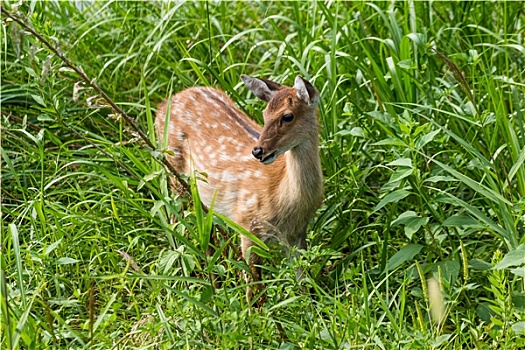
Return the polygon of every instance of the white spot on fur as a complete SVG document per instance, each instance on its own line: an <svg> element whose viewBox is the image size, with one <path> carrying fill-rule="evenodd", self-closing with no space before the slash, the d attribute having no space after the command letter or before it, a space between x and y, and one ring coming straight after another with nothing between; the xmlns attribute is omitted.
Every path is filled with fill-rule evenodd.
<svg viewBox="0 0 525 350"><path fill-rule="evenodd" d="M237 175L232 173L228 171L224 171L222 174L222 180L226 182L235 182L239 180L238 176Z"/></svg>
<svg viewBox="0 0 525 350"><path fill-rule="evenodd" d="M225 144L235 144L236 142L236 140L228 136L225 136L221 135L217 140L218 143L222 145Z"/></svg>
<svg viewBox="0 0 525 350"><path fill-rule="evenodd" d="M248 162L256 159L254 157L253 155L246 155L238 157L238 160L241 161Z"/></svg>
<svg viewBox="0 0 525 350"><path fill-rule="evenodd" d="M235 145L235 149L238 154L239 152L239 157L241 154L241 152L244 147L244 145L240 143L239 143Z"/></svg>
<svg viewBox="0 0 525 350"><path fill-rule="evenodd" d="M239 193L239 195L241 198L245 198L251 194L251 193L252 192L247 189L241 189Z"/></svg>
<svg viewBox="0 0 525 350"><path fill-rule="evenodd" d="M258 199L256 196L253 196L246 199L245 204L250 207L255 205L256 203L257 205Z"/></svg>
<svg viewBox="0 0 525 350"><path fill-rule="evenodd" d="M230 156L230 155L223 153L222 152L219 156L219 160L222 162L231 162L233 160Z"/></svg>

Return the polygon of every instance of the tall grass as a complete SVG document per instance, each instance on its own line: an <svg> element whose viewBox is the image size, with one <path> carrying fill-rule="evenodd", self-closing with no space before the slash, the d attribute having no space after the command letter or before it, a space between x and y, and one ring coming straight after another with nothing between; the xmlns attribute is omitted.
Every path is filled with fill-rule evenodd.
<svg viewBox="0 0 525 350"><path fill-rule="evenodd" d="M246 285L241 272L249 270L238 254L239 229L226 219L209 215L170 189L166 172L159 162L163 147L153 150L87 85L33 36L2 14L1 49L2 164L1 347L12 348L499 348L517 349L525 346L525 234L525 88L524 9L521 2L127 2L2 2L4 6L40 33L90 77L155 140L153 117L157 104L172 93L194 85L213 85L226 91L240 107L260 123L263 106L251 97L238 78L245 73L290 84L298 73L310 80L321 93L321 155L325 181L325 201L309 230L308 250L291 264L277 252L268 251L264 269L266 303L258 311L244 299ZM432 318L433 292L427 288L427 279L435 277L444 299L442 322ZM308 273L303 283L312 293L303 293L295 280L294 265L302 265ZM211 223L230 233L208 241ZM204 254L208 244L216 248L212 257Z"/></svg>

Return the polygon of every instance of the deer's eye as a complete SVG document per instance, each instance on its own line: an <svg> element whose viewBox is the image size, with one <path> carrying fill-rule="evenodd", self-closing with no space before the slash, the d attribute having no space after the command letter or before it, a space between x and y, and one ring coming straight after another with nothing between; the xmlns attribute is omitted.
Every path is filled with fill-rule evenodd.
<svg viewBox="0 0 525 350"><path fill-rule="evenodd" d="M285 123L289 123L293 121L294 119L294 115L292 114L286 114L282 116L281 121Z"/></svg>

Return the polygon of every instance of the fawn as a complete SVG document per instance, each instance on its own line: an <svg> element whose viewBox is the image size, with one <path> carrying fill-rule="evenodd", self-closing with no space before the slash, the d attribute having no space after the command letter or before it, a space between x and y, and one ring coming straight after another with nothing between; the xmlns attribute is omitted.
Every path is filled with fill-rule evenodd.
<svg viewBox="0 0 525 350"><path fill-rule="evenodd" d="M263 113L264 123L263 129L237 108L229 97L221 91L207 87L196 87L187 89L172 96L169 116L166 115L169 102L165 101L159 106L156 118L157 129L162 141L167 122L168 134L167 145L172 154L167 159L179 173L191 174L195 170L207 174L206 180L197 183L202 202L209 207L216 194L213 210L236 222L262 240L276 239L289 248L295 246L305 250L306 227L323 201L323 181L319 153L319 125L317 117L318 92L308 81L299 76L296 77L294 87L287 87L269 80L242 75L241 78L254 95L268 104ZM249 262L253 280L260 280L260 258L251 252ZM242 257L247 258L248 248L253 244L247 237L241 236ZM297 279L303 273L298 270Z"/></svg>

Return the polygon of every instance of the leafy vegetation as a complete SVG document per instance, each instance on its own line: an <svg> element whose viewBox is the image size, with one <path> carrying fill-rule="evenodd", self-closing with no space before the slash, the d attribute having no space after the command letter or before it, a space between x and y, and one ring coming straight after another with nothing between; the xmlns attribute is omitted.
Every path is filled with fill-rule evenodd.
<svg viewBox="0 0 525 350"><path fill-rule="evenodd" d="M298 73L309 79L321 92L322 162L325 178L325 200L309 230L308 250L291 264L276 251L268 251L264 273L267 302L258 310L246 301L243 273L248 268L238 255L239 230L221 218L213 217L170 190L166 172L159 162L161 149L152 150L102 98L35 37L2 12L1 52L2 162L1 348L305 348L516 349L525 347L525 95L525 10L521 2L168 2L2 2L3 7L19 16L90 77L155 141L153 117L157 104L172 93L194 85L219 86L260 123L262 106L239 81L242 73L290 84ZM207 237L212 221L229 233L210 242ZM296 283L294 265L305 266L307 278ZM212 257L204 253L209 243L218 248ZM444 301L436 299L435 280ZM302 293L299 283L311 291Z"/></svg>

